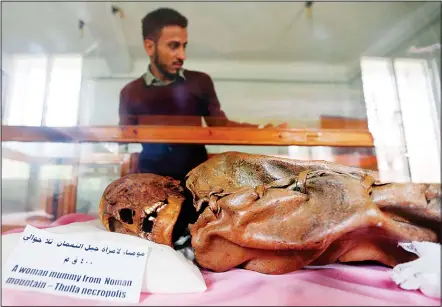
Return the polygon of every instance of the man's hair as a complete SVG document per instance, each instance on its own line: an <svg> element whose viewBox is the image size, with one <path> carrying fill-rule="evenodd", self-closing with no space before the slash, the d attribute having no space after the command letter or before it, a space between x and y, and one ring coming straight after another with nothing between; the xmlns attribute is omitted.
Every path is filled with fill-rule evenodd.
<svg viewBox="0 0 442 307"><path fill-rule="evenodd" d="M168 8L159 8L147 14L142 20L142 31L143 39L149 39L156 40L158 39L158 35L164 27L169 26L179 26L183 28L187 28L188 23L188 19L175 10Z"/></svg>

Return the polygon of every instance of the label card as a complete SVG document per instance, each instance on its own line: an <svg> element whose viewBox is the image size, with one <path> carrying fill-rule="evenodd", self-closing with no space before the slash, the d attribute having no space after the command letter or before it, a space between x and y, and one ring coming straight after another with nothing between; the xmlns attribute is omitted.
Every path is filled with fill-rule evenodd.
<svg viewBox="0 0 442 307"><path fill-rule="evenodd" d="M7 288L40 292L49 294L62 295L79 298L138 303L140 296L143 277L150 248L119 244L111 241L93 241L80 235L69 235L55 234L27 225L18 243L3 268L3 288Z"/></svg>

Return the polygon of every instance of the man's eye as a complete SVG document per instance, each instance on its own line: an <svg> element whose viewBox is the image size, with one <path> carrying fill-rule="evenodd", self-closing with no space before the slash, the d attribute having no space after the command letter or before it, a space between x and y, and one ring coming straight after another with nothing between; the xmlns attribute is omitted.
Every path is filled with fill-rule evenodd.
<svg viewBox="0 0 442 307"><path fill-rule="evenodd" d="M171 49L176 49L180 46L178 45L180 44L173 42L168 44Z"/></svg>

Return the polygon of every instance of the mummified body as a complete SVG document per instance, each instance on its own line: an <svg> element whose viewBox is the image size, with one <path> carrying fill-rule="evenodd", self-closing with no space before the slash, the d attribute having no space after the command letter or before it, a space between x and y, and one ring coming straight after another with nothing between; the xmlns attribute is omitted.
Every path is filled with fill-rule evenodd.
<svg viewBox="0 0 442 307"><path fill-rule="evenodd" d="M415 259L414 255L398 247L398 242L421 241L440 242L440 185L422 184L390 184L380 183L376 172L320 161L302 161L268 156L229 152L214 157L192 170L186 178L186 185L192 194L195 208L202 213L190 228L196 261L203 267L215 271L224 271L238 267L269 274L279 274L296 270L306 265L320 265L339 262L347 262L371 260L390 266Z"/></svg>

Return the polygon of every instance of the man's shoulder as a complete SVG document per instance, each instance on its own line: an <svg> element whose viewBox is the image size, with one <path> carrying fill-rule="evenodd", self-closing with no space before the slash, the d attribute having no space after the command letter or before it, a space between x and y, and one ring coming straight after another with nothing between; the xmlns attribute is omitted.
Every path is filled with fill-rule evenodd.
<svg viewBox="0 0 442 307"><path fill-rule="evenodd" d="M135 92L143 88L144 86L144 78L142 77L140 77L136 79L132 81L131 81L125 85L123 87L121 90L121 94L129 94L133 92Z"/></svg>

